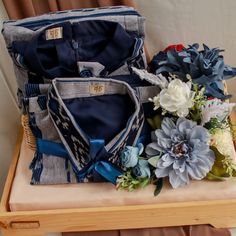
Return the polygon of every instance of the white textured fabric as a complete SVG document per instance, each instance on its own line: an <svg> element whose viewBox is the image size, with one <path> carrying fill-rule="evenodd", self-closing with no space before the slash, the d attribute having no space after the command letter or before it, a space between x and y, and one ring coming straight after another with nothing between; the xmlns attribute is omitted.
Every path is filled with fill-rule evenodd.
<svg viewBox="0 0 236 236"><path fill-rule="evenodd" d="M2 35L0 35L0 96L0 109L1 113L0 118L0 197L2 191L8 169L9 164L11 160L11 157L17 134L19 127L19 111L17 107L16 100L16 83L11 60L7 52L4 41ZM7 19L7 16L3 6L2 1L0 1L0 25L2 25L2 22Z"/></svg>
<svg viewBox="0 0 236 236"><path fill-rule="evenodd" d="M5 181L5 177L7 173L9 164L11 160L11 156L15 142L15 140L19 125L18 120L19 116L18 111L11 96L10 97L10 92L6 83L5 82L5 81L2 73L0 69L0 109L1 113L0 120L0 196Z"/></svg>
<svg viewBox="0 0 236 236"><path fill-rule="evenodd" d="M8 98L13 97L15 103L16 105L16 92L17 88L13 66L11 59L7 51L4 39L3 38L2 34L0 34L0 68L4 77L3 78L6 83L6 89L10 91L7 92L9 93ZM3 22L8 19L8 17L4 7L2 1L0 1L0 24L2 27ZM3 96L4 95L0 94L1 98L3 98Z"/></svg>
<svg viewBox="0 0 236 236"><path fill-rule="evenodd" d="M231 235L232 236L236 236L236 228L232 229L230 229Z"/></svg>
<svg viewBox="0 0 236 236"><path fill-rule="evenodd" d="M235 32L236 25L235 14L236 4L235 0L185 0L135 0L138 10L146 19L146 44L151 57L160 50L171 44L177 44L181 43L185 45L191 44L196 42L201 44L204 43L211 47L219 47L226 50L224 53L225 62L236 67L236 30ZM236 101L236 81L232 79L229 83L229 92L235 95L232 100Z"/></svg>

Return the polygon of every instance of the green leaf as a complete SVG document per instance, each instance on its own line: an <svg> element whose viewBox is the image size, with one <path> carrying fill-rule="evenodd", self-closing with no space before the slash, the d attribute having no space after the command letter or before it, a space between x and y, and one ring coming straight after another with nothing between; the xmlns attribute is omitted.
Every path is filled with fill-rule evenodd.
<svg viewBox="0 0 236 236"><path fill-rule="evenodd" d="M227 180L223 177L217 176L210 172L207 174L207 179L210 180L224 181Z"/></svg>
<svg viewBox="0 0 236 236"><path fill-rule="evenodd" d="M162 118L160 115L156 115L153 119L156 129L160 129L161 128Z"/></svg>
<svg viewBox="0 0 236 236"><path fill-rule="evenodd" d="M233 174L232 177L236 177L236 170L233 170Z"/></svg>
<svg viewBox="0 0 236 236"><path fill-rule="evenodd" d="M133 185L129 185L131 186L128 186L128 191L130 192L134 191L134 189Z"/></svg>
<svg viewBox="0 0 236 236"><path fill-rule="evenodd" d="M140 184L139 183L140 181L138 179L134 179L130 182L134 185Z"/></svg>
<svg viewBox="0 0 236 236"><path fill-rule="evenodd" d="M161 127L162 120L162 116L161 115L157 115L152 118L148 118L147 120L150 125L154 130L156 129L160 129Z"/></svg>
<svg viewBox="0 0 236 236"><path fill-rule="evenodd" d="M159 156L154 156L148 159L148 163L151 165L156 168L157 167L157 163L160 158L160 154Z"/></svg>
<svg viewBox="0 0 236 236"><path fill-rule="evenodd" d="M140 183L140 187L143 188L147 186L149 184L150 180L147 176L145 179L144 177L144 180Z"/></svg>
<svg viewBox="0 0 236 236"><path fill-rule="evenodd" d="M155 125L153 120L151 118L147 118L147 121L152 128L155 129Z"/></svg>
<svg viewBox="0 0 236 236"><path fill-rule="evenodd" d="M156 183L155 185L156 185L155 191L154 192L154 196L156 196L160 193L163 186L163 179L161 178L159 178Z"/></svg>
<svg viewBox="0 0 236 236"><path fill-rule="evenodd" d="M233 175L229 175L229 173L227 169L228 166L224 165L225 161L227 158L227 157L221 154L216 147L212 146L210 148L214 151L215 157L215 161L213 166L210 172L210 175L206 177L211 180L217 180L215 179L222 180L219 178L229 177Z"/></svg>
<svg viewBox="0 0 236 236"><path fill-rule="evenodd" d="M131 192L139 188L143 188L147 186L150 182L151 181L149 177L142 178L138 179L132 176L131 173L131 169L124 174L125 175L119 176L119 178L117 180L117 184L116 188L119 190L120 189L124 189Z"/></svg>

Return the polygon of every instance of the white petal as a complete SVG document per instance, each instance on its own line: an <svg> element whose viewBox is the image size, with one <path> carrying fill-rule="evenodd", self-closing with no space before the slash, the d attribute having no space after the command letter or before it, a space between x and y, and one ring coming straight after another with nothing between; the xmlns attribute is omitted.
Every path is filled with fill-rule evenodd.
<svg viewBox="0 0 236 236"><path fill-rule="evenodd" d="M177 115L180 117L186 117L187 116L189 112L188 108L179 108L181 109L177 110Z"/></svg>

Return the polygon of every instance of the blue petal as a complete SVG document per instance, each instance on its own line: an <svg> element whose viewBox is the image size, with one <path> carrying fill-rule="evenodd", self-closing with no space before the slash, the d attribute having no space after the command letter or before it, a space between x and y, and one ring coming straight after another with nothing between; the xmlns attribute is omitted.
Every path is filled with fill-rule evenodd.
<svg viewBox="0 0 236 236"><path fill-rule="evenodd" d="M147 167L149 165L147 160L139 160L139 165L142 167Z"/></svg>
<svg viewBox="0 0 236 236"><path fill-rule="evenodd" d="M171 147L171 141L170 137L169 137L161 130L159 129L155 131L155 134L157 138L157 142L159 146L165 149L167 149Z"/></svg>
<svg viewBox="0 0 236 236"><path fill-rule="evenodd" d="M183 186L187 184L187 182L183 181L183 180L180 176L175 173L175 171L170 171L169 175L169 179L170 183L171 184L173 188L177 188Z"/></svg>
<svg viewBox="0 0 236 236"><path fill-rule="evenodd" d="M179 173L178 175L182 180L184 183L189 184L189 176L186 168L183 173L182 171L180 175Z"/></svg>
<svg viewBox="0 0 236 236"><path fill-rule="evenodd" d="M124 150L121 153L121 161L122 165L128 168L133 167L136 165L137 165L138 159L138 149L137 147L127 146L126 146Z"/></svg>
<svg viewBox="0 0 236 236"><path fill-rule="evenodd" d="M200 172L198 168L195 168L195 166L187 166L187 170L190 177L195 180L200 180L206 176Z"/></svg>
<svg viewBox="0 0 236 236"><path fill-rule="evenodd" d="M167 168L161 169L163 168L158 168L155 170L155 174L157 178L160 178L165 177L169 175L169 170L170 172L171 168Z"/></svg>
<svg viewBox="0 0 236 236"><path fill-rule="evenodd" d="M210 139L210 135L208 131L208 130L203 127L198 125L199 126L197 126L193 128L191 133L190 135L190 139L198 139L202 142L208 143Z"/></svg>
<svg viewBox="0 0 236 236"><path fill-rule="evenodd" d="M171 135L171 139L173 143L182 142L180 141L184 140L184 136L179 133L177 129L175 130L173 130Z"/></svg>
<svg viewBox="0 0 236 236"><path fill-rule="evenodd" d="M151 176L150 167L149 169L148 161L146 160L139 160L139 161L138 165L135 166L132 171L133 171L133 173L136 177L141 178L149 177Z"/></svg>
<svg viewBox="0 0 236 236"><path fill-rule="evenodd" d="M141 143L139 143L138 146L138 154L141 155L143 153L144 149L144 145Z"/></svg>
<svg viewBox="0 0 236 236"><path fill-rule="evenodd" d="M175 160L173 157L171 157L167 152L166 155L165 153L157 163L157 166L162 168L167 167L173 164Z"/></svg>
<svg viewBox="0 0 236 236"><path fill-rule="evenodd" d="M173 164L173 169L178 170L180 174L181 173L185 171L185 158L182 159L176 160L175 160Z"/></svg>
<svg viewBox="0 0 236 236"><path fill-rule="evenodd" d="M185 137L187 136L188 137L190 135L191 131L197 124L197 123L187 119L183 118L179 118L177 121L177 127L179 132Z"/></svg>
<svg viewBox="0 0 236 236"><path fill-rule="evenodd" d="M171 118L169 118L165 117L162 122L161 127L164 133L169 137L171 136L171 134L172 130L176 128L176 126Z"/></svg>
<svg viewBox="0 0 236 236"><path fill-rule="evenodd" d="M162 152L166 150L164 149L157 144L157 143L154 142L149 144L146 146L145 152L149 157L159 155L161 151Z"/></svg>

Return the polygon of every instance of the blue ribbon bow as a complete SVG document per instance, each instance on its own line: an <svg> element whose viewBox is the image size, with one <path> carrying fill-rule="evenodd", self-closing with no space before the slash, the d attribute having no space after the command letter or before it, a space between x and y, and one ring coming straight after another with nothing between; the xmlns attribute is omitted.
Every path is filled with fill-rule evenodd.
<svg viewBox="0 0 236 236"><path fill-rule="evenodd" d="M82 180L89 174L94 170L103 177L107 180L115 185L117 177L123 174L123 172L112 165L108 160L112 155L112 154L108 152L105 148L105 144L104 140L100 139L91 139L90 142L90 151L89 155L91 160L89 162L82 170L76 171L75 172L79 180ZM41 139L37 139L37 148L38 152L48 154L46 155L51 155L58 156L64 158L68 158L69 155L67 151L63 145L58 143Z"/></svg>
<svg viewBox="0 0 236 236"><path fill-rule="evenodd" d="M100 139L91 139L90 142L90 151L89 155L91 160L83 169L78 172L78 175L79 179L83 179L83 178L94 170L103 177L107 180L115 185L117 177L123 174L123 172L114 167L108 160L112 155L112 154L108 152L105 148L105 144L104 140Z"/></svg>

